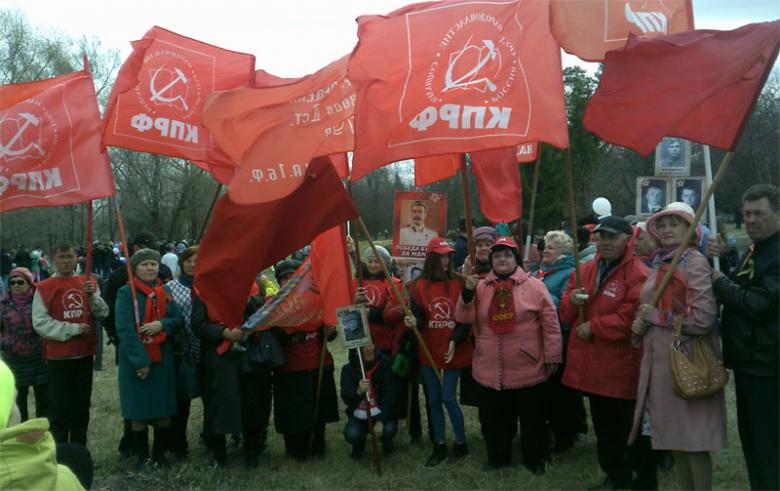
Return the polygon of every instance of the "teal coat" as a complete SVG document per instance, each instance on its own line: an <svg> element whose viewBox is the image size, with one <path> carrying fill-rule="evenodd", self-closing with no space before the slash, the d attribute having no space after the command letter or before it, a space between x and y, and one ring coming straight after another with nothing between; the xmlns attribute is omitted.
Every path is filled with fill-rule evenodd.
<svg viewBox="0 0 780 491"><path fill-rule="evenodd" d="M116 329L119 340L119 357L118 376L122 417L126 420L146 420L169 417L177 413L176 391L176 377L174 361L173 336L178 334L183 325L183 317L173 301L168 302L165 318L161 321L167 337L162 346L162 360L158 363L151 363L148 354L137 333L135 324L132 299L129 286L125 285L118 290L115 307L116 317ZM138 301L139 313L142 317L145 310L146 296L138 290ZM142 381L136 374L136 370L150 365L151 369L147 378Z"/></svg>
<svg viewBox="0 0 780 491"><path fill-rule="evenodd" d="M541 270L543 275L542 280L548 291L555 305L556 310L560 311L560 303L568 284L571 273L574 269L574 260L572 256L563 256L552 265L541 264L541 268L532 275L539 278ZM570 326L561 323L561 327L562 331L568 331Z"/></svg>

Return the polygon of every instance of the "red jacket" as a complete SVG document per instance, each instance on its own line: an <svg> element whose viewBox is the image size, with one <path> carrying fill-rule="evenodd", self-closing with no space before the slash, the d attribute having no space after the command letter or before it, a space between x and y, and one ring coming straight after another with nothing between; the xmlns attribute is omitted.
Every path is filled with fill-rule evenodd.
<svg viewBox="0 0 780 491"><path fill-rule="evenodd" d="M365 279L361 281L366 291L368 301L366 305L369 310L369 326L372 340L376 347L384 351L391 351L393 348L393 343L396 332L397 323L392 323L378 322L378 318L382 316L386 306L393 295L391 287L384 277L381 279ZM398 278L392 278L400 292L402 288L402 283ZM354 283L355 289L359 285L356 278ZM376 315L372 309L376 309Z"/></svg>
<svg viewBox="0 0 780 491"><path fill-rule="evenodd" d="M581 266L582 286L590 296L584 307L584 317L590 324L592 335L587 341L576 336L576 327L579 323L577 307L571 303L570 296L575 287L574 271L571 276L560 305L560 317L562 322L573 326L568 345L566 365L562 380L563 384L588 393L622 399L636 399L642 350L631 345L631 328L639 302L640 291L649 271L642 261L633 255L632 238L628 244L623 258L619 264L609 272L596 292L596 282L600 261L600 254Z"/></svg>
<svg viewBox="0 0 780 491"><path fill-rule="evenodd" d="M86 336L74 336L63 342L49 339L45 339L45 359L54 359L93 356L96 351L96 338L94 318L90 314L89 296L83 291L84 276L74 276L68 277L55 276L37 284L37 288L51 317L57 320L75 323L88 323L90 328Z"/></svg>

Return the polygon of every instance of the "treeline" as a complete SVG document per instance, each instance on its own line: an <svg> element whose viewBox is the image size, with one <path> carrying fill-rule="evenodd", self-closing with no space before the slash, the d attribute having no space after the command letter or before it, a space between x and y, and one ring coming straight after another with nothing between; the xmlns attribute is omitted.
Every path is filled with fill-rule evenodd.
<svg viewBox="0 0 780 491"><path fill-rule="evenodd" d="M180 159L110 148L110 154L120 207L129 234L148 229L165 240L196 239L218 186L208 173ZM580 67L564 68L564 83L568 115L578 217L591 213L590 204L595 197L604 196L612 202L614 214L634 213L636 177L653 175L654 156L643 157L631 151L604 143L581 127L586 103L597 87L599 74L593 77ZM17 83L51 77L81 69L85 53L94 76L99 103L103 109L122 61L116 51L106 49L95 39L84 37L77 39L33 26L16 10L0 9L0 84ZM719 188L716 197L719 211L730 216L739 205L741 193L750 185L759 181L780 184L778 157L780 153L780 80L776 71L768 81L747 124L732 165ZM23 210L0 214L0 245L5 248L40 245L46 250L62 239L83 242L86 235L84 205L67 207ZM393 195L396 190L414 190L413 167L409 162L382 168L352 185L352 192L358 208L372 233L383 235L392 228ZM537 232L557 228L568 218L563 152L544 144L541 154L541 166L535 221ZM464 202L460 175L427 187L426 191L446 192L448 196L448 227L454 229L463 213ZM100 200L94 204L95 238L118 240L115 200ZM522 165L524 215L529 214L533 165ZM691 176L705 176L701 146L693 144ZM471 181L473 212L478 221L485 222L478 209L479 197L473 175ZM714 173L725 152L712 148Z"/></svg>

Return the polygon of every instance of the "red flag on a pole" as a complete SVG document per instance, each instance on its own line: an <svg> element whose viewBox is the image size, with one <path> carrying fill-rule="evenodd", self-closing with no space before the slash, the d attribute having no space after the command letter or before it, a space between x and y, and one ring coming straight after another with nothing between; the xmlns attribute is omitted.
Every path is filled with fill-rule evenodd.
<svg viewBox="0 0 780 491"><path fill-rule="evenodd" d="M206 162L230 164L226 156L215 147L210 135L201 124L201 110L206 97L214 91L249 86L254 82L254 55L226 50L155 26L147 32L141 40L131 42L134 49L121 68L110 95L104 121L103 144L186 159L202 164Z"/></svg>
<svg viewBox="0 0 780 491"><path fill-rule="evenodd" d="M522 143L516 147L516 158L518 163L532 163L536 160L539 149L539 144L535 142L529 143Z"/></svg>
<svg viewBox="0 0 780 491"><path fill-rule="evenodd" d="M115 191L111 169L107 155L100 146L101 122L91 72L85 70L45 80L0 86L0 211L9 211L21 208L63 206L114 195Z"/></svg>
<svg viewBox="0 0 780 491"><path fill-rule="evenodd" d="M630 38L625 50L608 52L598 89L587 105L583 123L586 128L608 142L630 148L647 156L664 136L674 136L733 151L757 97L776 59L780 42L780 21L747 25L731 31L698 30L652 39Z"/></svg>
<svg viewBox="0 0 780 491"><path fill-rule="evenodd" d="M251 205L237 205L226 194L218 201L200 247L195 285L201 299L232 329L243 323L243 310L256 274L304 246L322 232L355 217L357 213L336 172L328 159L315 159L308 167L303 183L286 198L271 202Z"/></svg>
<svg viewBox="0 0 780 491"><path fill-rule="evenodd" d="M461 154L446 154L433 156L414 158L415 182L415 187L422 187L455 176L458 172L460 168Z"/></svg>
<svg viewBox="0 0 780 491"><path fill-rule="evenodd" d="M568 147L568 131L563 90L559 47L549 29L549 1L498 0L491 2L472 0L448 0L411 5L384 16L366 16L358 18L359 43L349 60L348 75L357 90L355 151L351 178L355 180L386 164L408 158L512 146L525 141L545 141L559 148Z"/></svg>
<svg viewBox="0 0 780 491"><path fill-rule="evenodd" d="M473 164L472 171L476 176L479 193L480 210L491 223L508 222L519 219L522 213L522 190L519 169L516 154L516 147L486 150L469 154Z"/></svg>
<svg viewBox="0 0 780 491"><path fill-rule="evenodd" d="M312 158L352 150L354 143L353 121L355 93L346 76L346 55L315 73L297 80L287 81L266 74L262 77L255 73L256 83L267 84L261 88L241 88L212 94L205 104L202 115L203 123L211 132L220 148L239 166L229 188L230 197L237 203L249 204L272 201L288 195L302 183L306 165Z"/></svg>
<svg viewBox="0 0 780 491"><path fill-rule="evenodd" d="M693 13L691 0L552 0L550 7L550 21L553 34L565 51L584 60L593 62L602 61L607 51L624 48L629 34L642 37L655 37L694 29Z"/></svg>
<svg viewBox="0 0 780 491"><path fill-rule="evenodd" d="M351 265L346 247L346 231L342 223L341 225L331 228L320 234L312 241L310 255L314 282L322 297L323 317L323 325L337 325L336 309L353 303L353 286Z"/></svg>

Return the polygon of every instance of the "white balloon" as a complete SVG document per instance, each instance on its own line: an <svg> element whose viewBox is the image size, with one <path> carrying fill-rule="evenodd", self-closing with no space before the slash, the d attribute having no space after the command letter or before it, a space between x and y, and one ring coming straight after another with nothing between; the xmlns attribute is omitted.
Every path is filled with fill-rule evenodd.
<svg viewBox="0 0 780 491"><path fill-rule="evenodd" d="M592 206L593 211L600 217L609 216L611 215L611 203L606 198L602 197L598 197L593 201Z"/></svg>

